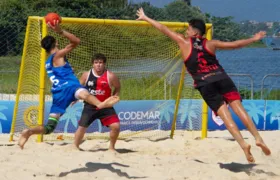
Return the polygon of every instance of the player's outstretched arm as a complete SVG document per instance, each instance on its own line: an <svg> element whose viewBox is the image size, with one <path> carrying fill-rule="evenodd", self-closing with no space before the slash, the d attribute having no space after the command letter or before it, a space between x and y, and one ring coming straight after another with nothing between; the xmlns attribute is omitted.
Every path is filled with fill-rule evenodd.
<svg viewBox="0 0 280 180"><path fill-rule="evenodd" d="M171 30L167 27L164 25L160 23L155 20L152 19L145 15L143 8L139 8L141 9L137 10L137 14L138 18L137 20L143 20L149 23L164 34L171 38L171 39L175 41L179 44L183 42L184 42L184 38L179 34Z"/></svg>
<svg viewBox="0 0 280 180"><path fill-rule="evenodd" d="M50 28L55 32L61 35L62 36L66 37L71 42L64 48L59 50L56 54L56 58L63 58L76 47L80 44L80 39L73 34L66 31L60 28L59 21L57 21L53 26L49 23L47 24L49 28Z"/></svg>
<svg viewBox="0 0 280 180"><path fill-rule="evenodd" d="M229 42L225 42L217 40L211 40L210 43L217 49L235 49L244 47L250 44L259 40L260 40L266 36L266 32L265 31L261 31L257 33L252 37L247 39L245 39Z"/></svg>

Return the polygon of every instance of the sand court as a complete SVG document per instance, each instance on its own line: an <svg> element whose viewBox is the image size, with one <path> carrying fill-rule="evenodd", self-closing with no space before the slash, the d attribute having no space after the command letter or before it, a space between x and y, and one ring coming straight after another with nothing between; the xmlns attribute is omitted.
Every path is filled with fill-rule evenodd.
<svg viewBox="0 0 280 180"><path fill-rule="evenodd" d="M222 131L208 132L208 138L204 140L198 140L193 137L193 132L181 132L177 131L175 135L174 139L149 140L145 139L132 139L128 141L119 140L116 145L117 153L107 151L109 143L107 140L87 140L81 145L82 151L74 150L69 140L64 142L52 142L36 143L32 138L27 143L23 151L16 144L8 142L8 135L1 135L0 139L1 145L0 147L1 179L6 180L14 180L23 179L30 180L34 179L39 180L72 180L77 179L84 180L93 179L104 180L127 179L159 180L208 179L239 180L252 179L256 180L267 179L280 179L280 146L278 138L280 135L280 131L260 131L263 138L272 151L272 155L267 157L261 151L261 149L256 146L252 137L247 131L242 131L245 140L252 145L251 151L255 158L256 164L248 164L243 152L227 131Z"/></svg>

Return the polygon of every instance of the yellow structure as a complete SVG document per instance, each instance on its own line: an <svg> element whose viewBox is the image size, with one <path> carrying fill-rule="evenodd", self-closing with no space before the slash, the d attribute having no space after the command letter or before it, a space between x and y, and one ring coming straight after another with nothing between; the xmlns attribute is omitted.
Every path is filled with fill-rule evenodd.
<svg viewBox="0 0 280 180"><path fill-rule="evenodd" d="M62 18L62 28L71 31L80 38L82 43L67 57L74 68L77 76L91 67L90 60L93 52L100 52L106 54L108 60L107 65L120 77L122 85L121 100L159 100L168 99L167 94L168 89L174 88L174 85L166 83L167 77L174 72L178 65L180 60L177 44L172 41L154 28L149 24L143 21L126 20L93 19L81 18ZM45 67L46 53L40 46L41 39L48 34L55 36L61 47L68 43L66 39L48 31L43 17L38 17L32 16L28 18L19 78L18 87L11 130L10 140L12 141L14 134L21 132L24 129L38 125L42 125L46 116L44 109L46 102L51 102L50 85L48 80L45 76ZM181 96L181 91L184 84L185 70L183 66L176 100L175 113L172 125L171 134L172 138L176 125L176 116L178 112L178 107ZM188 25L187 23L177 22L161 22L161 23L178 32L184 33ZM131 70L131 66L134 62L151 63L149 71L141 69ZM207 108L203 108L202 134L202 138L207 137ZM61 133L44 136L45 140L56 140L58 135L71 136L62 129L57 130ZM129 132L121 134L120 138L124 137L128 137L141 134L141 132ZM212 25L207 23L207 38L211 40L212 30ZM155 132L156 134L151 134L148 136L167 136L162 132ZM43 136L38 136L38 143L43 140ZM184 98L193 98L188 95ZM143 129L142 132L147 132L147 129ZM177 61L176 63L170 61ZM161 67L160 71L158 67Z"/></svg>

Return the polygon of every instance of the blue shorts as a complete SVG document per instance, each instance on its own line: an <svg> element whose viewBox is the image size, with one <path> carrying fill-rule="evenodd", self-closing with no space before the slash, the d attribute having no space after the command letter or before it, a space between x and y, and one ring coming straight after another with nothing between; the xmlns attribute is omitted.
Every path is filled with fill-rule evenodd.
<svg viewBox="0 0 280 180"><path fill-rule="evenodd" d="M65 112L67 108L73 101L77 100L75 96L76 91L81 88L85 88L81 85L77 84L78 85L74 85L62 88L61 90L57 92L53 92L53 102L50 111L50 113L63 115Z"/></svg>

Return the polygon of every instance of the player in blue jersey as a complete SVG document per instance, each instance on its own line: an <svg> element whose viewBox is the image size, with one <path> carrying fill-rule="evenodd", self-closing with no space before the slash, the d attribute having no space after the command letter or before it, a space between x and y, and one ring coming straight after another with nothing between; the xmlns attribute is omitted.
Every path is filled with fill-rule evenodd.
<svg viewBox="0 0 280 180"><path fill-rule="evenodd" d="M18 144L20 147L22 149L30 136L34 134L49 134L53 132L56 127L58 123L59 118L64 114L67 107L75 100L80 99L85 101L90 104L95 105L99 109L111 107L120 100L118 96L112 96L108 98L102 102L88 92L88 90L83 87L75 75L66 57L66 55L72 51L80 43L80 39L74 35L66 31L61 29L58 20L54 26L48 24L48 27L58 34L62 36L67 38L70 42L65 48L61 49L58 48L58 43L53 36L47 36L42 39L41 45L46 51L50 55L47 60L45 65L48 76L52 82L52 86L51 90L53 97L53 102L51 107L49 116L47 124L43 126L38 126L34 128L28 129L23 130L20 138Z"/></svg>

